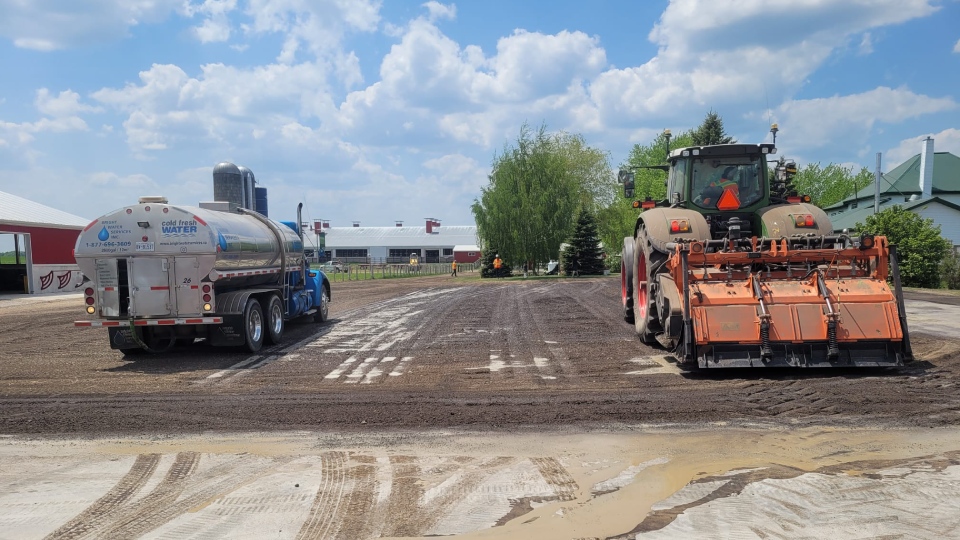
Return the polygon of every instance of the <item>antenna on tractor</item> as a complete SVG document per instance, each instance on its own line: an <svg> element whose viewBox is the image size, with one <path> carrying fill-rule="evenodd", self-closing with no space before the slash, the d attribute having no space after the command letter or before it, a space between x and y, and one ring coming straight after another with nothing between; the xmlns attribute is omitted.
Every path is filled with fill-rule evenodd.
<svg viewBox="0 0 960 540"><path fill-rule="evenodd" d="M776 136L778 131L779 131L777 123L772 123L774 124L771 124L770 132L772 133L773 137L773 145L776 146Z"/></svg>
<svg viewBox="0 0 960 540"><path fill-rule="evenodd" d="M669 129L665 129L663 133L665 138L666 154L665 161L669 160L670 150L670 145L671 133Z"/></svg>

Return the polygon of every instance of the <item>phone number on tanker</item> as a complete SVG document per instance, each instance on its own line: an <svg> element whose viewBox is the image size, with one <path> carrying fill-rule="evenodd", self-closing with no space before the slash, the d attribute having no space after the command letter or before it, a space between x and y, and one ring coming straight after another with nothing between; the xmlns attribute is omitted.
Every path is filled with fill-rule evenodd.
<svg viewBox="0 0 960 540"><path fill-rule="evenodd" d="M132 243L128 241L122 241L120 242L95 242L97 243L89 242L85 243L85 246L89 248L115 248L130 247Z"/></svg>

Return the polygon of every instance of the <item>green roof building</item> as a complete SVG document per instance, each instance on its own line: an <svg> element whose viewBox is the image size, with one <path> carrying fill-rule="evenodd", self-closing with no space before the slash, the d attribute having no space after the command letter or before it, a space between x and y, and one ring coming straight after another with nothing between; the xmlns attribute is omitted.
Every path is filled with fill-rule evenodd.
<svg viewBox="0 0 960 540"><path fill-rule="evenodd" d="M933 138L929 137L922 141L921 152L888 172L881 174L879 206L880 211L895 205L899 205L926 218L930 218L941 227L941 234L956 246L960 245L960 157L948 152L933 152ZM836 233L846 229L853 230L858 222L863 223L875 210L875 185L871 184L854 195L826 209Z"/></svg>

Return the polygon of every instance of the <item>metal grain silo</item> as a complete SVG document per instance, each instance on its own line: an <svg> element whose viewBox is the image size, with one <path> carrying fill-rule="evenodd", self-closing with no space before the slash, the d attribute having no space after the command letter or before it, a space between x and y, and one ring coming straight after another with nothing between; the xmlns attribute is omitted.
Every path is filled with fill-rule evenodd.
<svg viewBox="0 0 960 540"><path fill-rule="evenodd" d="M260 213L265 216L268 216L268 203L267 188L263 187L255 187L255 193L256 211Z"/></svg>
<svg viewBox="0 0 960 540"><path fill-rule="evenodd" d="M235 164L228 162L221 162L215 166L213 170L214 192L214 201L229 202L229 210L234 213L238 207L244 207L244 193L243 178L240 169Z"/></svg>
<svg viewBox="0 0 960 540"><path fill-rule="evenodd" d="M256 210L255 205L255 193L254 188L256 183L254 173L248 168L244 166L238 166L243 182L243 207L252 210Z"/></svg>

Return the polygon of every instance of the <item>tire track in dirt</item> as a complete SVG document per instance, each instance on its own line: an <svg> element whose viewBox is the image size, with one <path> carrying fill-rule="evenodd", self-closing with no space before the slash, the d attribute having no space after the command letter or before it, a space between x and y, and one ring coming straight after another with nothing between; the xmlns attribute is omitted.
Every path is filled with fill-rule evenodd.
<svg viewBox="0 0 960 540"><path fill-rule="evenodd" d="M533 464L537 467L541 475L547 483L551 485L560 501L567 501L574 500L579 486L562 464L556 458L550 457L539 457L530 459Z"/></svg>
<svg viewBox="0 0 960 540"><path fill-rule="evenodd" d="M113 488L72 519L48 535L47 539L57 539L70 540L82 537L99 528L100 524L109 519L113 513L137 493L154 473L160 460L160 454L142 454L137 456L129 471L123 476Z"/></svg>
<svg viewBox="0 0 960 540"><path fill-rule="evenodd" d="M344 495L345 483L345 464L346 456L343 451L326 452L321 455L322 476L320 485L308 516L302 525L297 535L297 540L320 539L330 538L331 533L337 533L340 506Z"/></svg>
<svg viewBox="0 0 960 540"><path fill-rule="evenodd" d="M149 494L127 507L123 508L121 514L105 527L99 530L95 531L96 537L116 539L129 538L135 538L154 528L156 512L168 508L174 503L185 488L187 479L194 473L200 459L200 454L193 452L179 452L164 478Z"/></svg>
<svg viewBox="0 0 960 540"><path fill-rule="evenodd" d="M420 524L417 520L417 509L424 492L420 479L421 471L417 458L413 456L391 456L390 460L392 479L391 491L386 504L386 514L388 521L384 528L382 536L393 537L410 537L419 535Z"/></svg>
<svg viewBox="0 0 960 540"><path fill-rule="evenodd" d="M376 476L377 470L376 457L367 455L356 455L351 459L358 463L346 469L345 482L347 493L344 502L337 539L346 540L354 540L360 538L378 537L373 513L377 483Z"/></svg>
<svg viewBox="0 0 960 540"><path fill-rule="evenodd" d="M429 535L432 527L448 514L450 510L476 490L481 483L489 476L495 474L498 470L515 462L517 458L502 456L483 459L473 467L474 459L464 460L443 483L424 493L416 512L414 523L420 523L416 536Z"/></svg>

